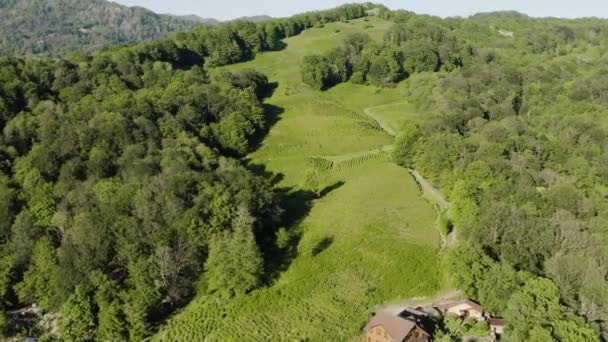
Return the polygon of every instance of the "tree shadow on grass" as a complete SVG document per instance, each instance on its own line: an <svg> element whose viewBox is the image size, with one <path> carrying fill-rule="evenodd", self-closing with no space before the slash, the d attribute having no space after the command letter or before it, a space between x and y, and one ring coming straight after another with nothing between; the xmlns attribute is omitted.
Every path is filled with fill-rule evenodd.
<svg viewBox="0 0 608 342"><path fill-rule="evenodd" d="M265 276L264 283L270 284L283 272L287 270L298 254L298 246L303 233L300 223L304 220L312 208L313 201L318 197L315 192L304 190L295 190L292 188L282 188L278 190L283 210L284 210L280 225L273 229L271 235L272 241L266 241L267 251L265 254ZM277 243L280 235L282 235L283 243Z"/></svg>
<svg viewBox="0 0 608 342"><path fill-rule="evenodd" d="M333 236L328 236L319 241L312 250L312 256L316 256L330 247L334 240Z"/></svg>
<svg viewBox="0 0 608 342"><path fill-rule="evenodd" d="M329 194L331 192L343 186L346 183L343 181L339 181L335 183L325 187L319 193L319 198L322 198Z"/></svg>
<svg viewBox="0 0 608 342"><path fill-rule="evenodd" d="M265 114L265 126L256 133L250 140L250 153L258 149L268 134L270 130L276 123L280 121L281 116L284 112L284 108L265 103L263 106Z"/></svg>
<svg viewBox="0 0 608 342"><path fill-rule="evenodd" d="M342 180L326 187L319 192L297 189L290 187L277 188L277 196L283 210L282 216L279 224L275 224L272 228L265 227L263 236L258 237L258 241L263 251L265 276L263 282L269 286L280 274L288 269L292 262L299 254L298 248L303 232L302 221L308 216L315 200L322 198L345 184ZM284 174L268 172L264 165L250 163L247 166L256 173L270 180L276 185L283 179ZM332 244L334 237L328 237L321 241L315 248L314 255L320 253Z"/></svg>

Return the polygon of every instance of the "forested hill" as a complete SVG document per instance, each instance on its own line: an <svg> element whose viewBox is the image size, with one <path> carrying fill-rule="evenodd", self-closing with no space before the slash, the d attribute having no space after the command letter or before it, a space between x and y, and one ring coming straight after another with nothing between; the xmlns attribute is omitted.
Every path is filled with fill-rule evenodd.
<svg viewBox="0 0 608 342"><path fill-rule="evenodd" d="M142 341L151 334L154 326L199 291L217 292L227 297L244 294L256 287L274 270L269 262L282 257L274 239L284 220L280 192L272 187L272 178L253 173L239 158L251 151L267 126L265 108L260 101L272 90L266 76L252 70L237 73L217 72L212 67L253 58L258 52L282 48L282 39L310 27L365 16L366 5L351 6L256 24L244 21L200 29L144 44L114 47L95 54L73 53L64 58L0 57L0 335L33 335L70 341ZM60 313L59 337L54 329L8 312L35 303L38 312Z"/></svg>
<svg viewBox="0 0 608 342"><path fill-rule="evenodd" d="M183 19L167 15L159 15L140 7L127 7L112 2L100 0L2 0L0 4L0 56L39 55L60 56L73 50L89 51L110 45L127 42L149 40L165 36L173 32L186 30L203 24L196 21Z"/></svg>

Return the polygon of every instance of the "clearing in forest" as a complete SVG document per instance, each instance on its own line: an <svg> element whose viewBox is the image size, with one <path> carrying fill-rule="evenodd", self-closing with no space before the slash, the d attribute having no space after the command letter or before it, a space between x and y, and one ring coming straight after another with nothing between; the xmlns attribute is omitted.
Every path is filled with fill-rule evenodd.
<svg viewBox="0 0 608 342"><path fill-rule="evenodd" d="M301 59L306 55L324 52L339 44L349 32L367 32L375 39L380 39L391 24L376 17L343 23L335 23L308 30L297 36L285 40L287 46L284 50L261 54L252 61L227 67L231 69L253 68L262 72L279 85L273 95L266 103L275 116L273 125L258 150L249 156L250 163L262 166L268 171L282 176L278 186L286 189L290 195L295 224L287 229L299 233L299 239L294 243L295 257L271 283L243 297L223 301L212 295L199 294L156 335L155 340L260 341L302 340L319 341L350 340L359 333L377 304L401 298L432 295L441 289L441 277L436 264L440 238L435 226L436 213L431 205L421 197L418 186L407 170L390 162L389 152L393 139L376 121L364 113L364 109L389 104L395 104L375 110L395 130L402 123L400 102L407 109L401 88L385 89L349 84L341 84L325 92L313 91L301 82L299 68Z"/></svg>

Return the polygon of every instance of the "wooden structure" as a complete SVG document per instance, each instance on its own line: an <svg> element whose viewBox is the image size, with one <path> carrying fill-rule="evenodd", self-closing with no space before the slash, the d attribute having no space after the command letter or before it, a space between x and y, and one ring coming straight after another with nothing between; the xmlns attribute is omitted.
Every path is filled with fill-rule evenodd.
<svg viewBox="0 0 608 342"><path fill-rule="evenodd" d="M366 333L362 340L364 342L428 342L431 336L412 319L394 315L384 312L380 312L375 315L365 327L364 329Z"/></svg>
<svg viewBox="0 0 608 342"><path fill-rule="evenodd" d="M454 314L460 317L465 318L473 318L479 320L484 319L484 310L482 306L470 300L466 299L465 300L453 301L444 301L433 304L438 309L444 314Z"/></svg>
<svg viewBox="0 0 608 342"><path fill-rule="evenodd" d="M502 335L504 332L504 326L505 324L503 319L499 318L489 318L489 323L491 330L494 335Z"/></svg>

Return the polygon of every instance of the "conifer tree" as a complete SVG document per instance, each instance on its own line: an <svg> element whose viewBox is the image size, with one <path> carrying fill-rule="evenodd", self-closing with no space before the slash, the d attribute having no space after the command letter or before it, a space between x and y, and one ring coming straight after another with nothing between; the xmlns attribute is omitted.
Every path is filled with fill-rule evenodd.
<svg viewBox="0 0 608 342"><path fill-rule="evenodd" d="M257 286L262 272L262 259L261 254L257 246L253 232L254 219L246 208L240 208L233 224L233 233L223 232L212 239L209 248L209 256L206 263L208 290L212 292L217 292L221 295L226 296L243 295Z"/></svg>

